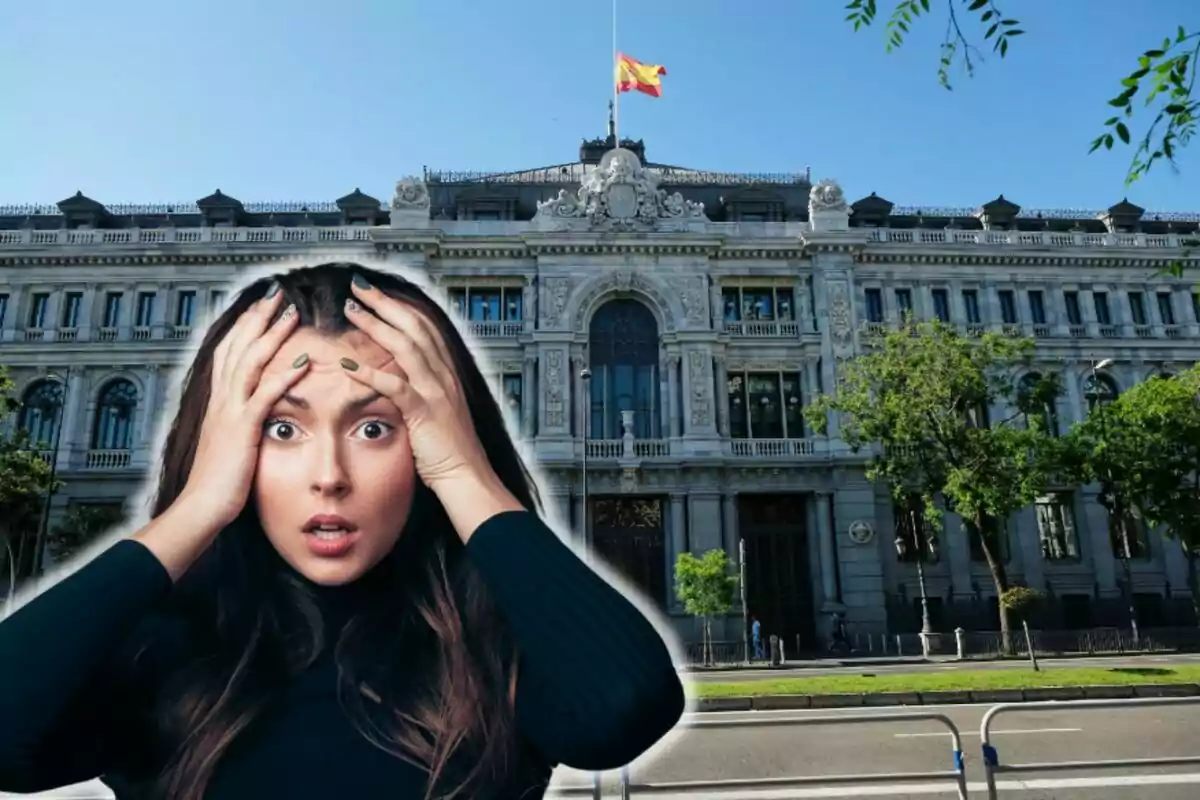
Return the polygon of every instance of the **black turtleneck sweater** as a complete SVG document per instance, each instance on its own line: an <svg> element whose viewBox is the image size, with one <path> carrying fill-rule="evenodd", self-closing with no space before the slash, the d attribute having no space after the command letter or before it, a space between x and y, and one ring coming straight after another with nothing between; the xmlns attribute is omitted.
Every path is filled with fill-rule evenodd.
<svg viewBox="0 0 1200 800"><path fill-rule="evenodd" d="M553 768L560 764L584 770L612 770L637 758L674 726L685 709L684 691L661 636L632 604L593 572L531 512L503 512L484 523L467 542L467 555L482 575L508 623L522 656L515 703L522 756L511 797L541 798ZM133 678L116 666L170 594L172 583L161 563L139 542L123 539L0 623L0 791L39 792L100 777L121 799L163 767L139 721L146 705L178 669L187 646L168 635L151 637L145 672ZM417 800L426 796L425 772L373 746L354 728L337 701L337 669L329 647L312 666L283 688L221 758L205 796L209 800L241 800L258 797ZM320 592L319 602L331 623L352 604L353 589Z"/></svg>

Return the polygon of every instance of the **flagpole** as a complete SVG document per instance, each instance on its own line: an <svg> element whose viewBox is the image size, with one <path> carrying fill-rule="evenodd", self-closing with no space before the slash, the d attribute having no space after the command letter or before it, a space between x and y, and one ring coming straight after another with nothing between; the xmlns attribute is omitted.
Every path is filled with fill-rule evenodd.
<svg viewBox="0 0 1200 800"><path fill-rule="evenodd" d="M619 73L618 66L617 33L617 0L612 0L612 40L613 62L612 78L613 86L613 124L614 146L620 147L619 128L619 100L620 92L617 77Z"/></svg>

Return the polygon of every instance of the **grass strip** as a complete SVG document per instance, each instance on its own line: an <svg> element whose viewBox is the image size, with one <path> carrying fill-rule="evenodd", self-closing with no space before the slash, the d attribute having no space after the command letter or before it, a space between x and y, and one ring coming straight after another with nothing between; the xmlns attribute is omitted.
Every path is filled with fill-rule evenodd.
<svg viewBox="0 0 1200 800"><path fill-rule="evenodd" d="M893 692L915 692L1019 689L1043 687L1181 683L1200 683L1200 664L1169 667L1128 668L1053 668L1035 672L1029 669L964 670L912 673L893 673L775 678L734 682L694 682L688 686L689 695L700 698L741 697L772 695L867 694Z"/></svg>

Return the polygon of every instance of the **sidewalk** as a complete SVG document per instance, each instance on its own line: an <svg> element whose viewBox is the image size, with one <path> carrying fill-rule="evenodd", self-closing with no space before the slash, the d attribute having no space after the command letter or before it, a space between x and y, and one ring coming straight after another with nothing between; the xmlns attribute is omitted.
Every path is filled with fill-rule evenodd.
<svg viewBox="0 0 1200 800"><path fill-rule="evenodd" d="M773 666L768 662L753 662L749 664L721 664L714 666L686 665L681 670L691 672L734 672L759 670L782 671L810 669L825 669L841 667L906 665L907 664L962 663L954 656L931 656L927 658L920 656L866 656L837 657L785 660L780 666ZM1000 659L968 659L976 661L997 660Z"/></svg>
<svg viewBox="0 0 1200 800"><path fill-rule="evenodd" d="M738 663L721 664L714 666L687 665L679 669L683 672L712 674L754 671L784 672L811 669L824 669L943 664L954 664L966 666L973 664L988 664L1000 662L1019 663L1027 660L1025 656L1002 657L998 656L973 656L961 659L954 655L908 656L867 655L860 656L814 658L785 660L780 666L773 666L768 662L755 662L749 665ZM1200 658L1200 654L1189 651L1163 651L1148 652L1039 654L1037 659L1047 661L1093 660L1137 660L1143 658L1160 658L1176 656L1186 659Z"/></svg>

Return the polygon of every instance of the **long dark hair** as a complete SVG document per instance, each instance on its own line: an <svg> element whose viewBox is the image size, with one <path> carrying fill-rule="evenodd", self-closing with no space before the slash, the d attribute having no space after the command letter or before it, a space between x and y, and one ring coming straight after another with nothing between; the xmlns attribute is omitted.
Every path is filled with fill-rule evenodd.
<svg viewBox="0 0 1200 800"><path fill-rule="evenodd" d="M436 497L418 481L410 517L393 552L367 577L371 599L349 622L336 644L340 701L362 734L375 745L429 772L429 798L475 797L503 784L516 754L515 718L516 650L506 626ZM326 644L318 608L294 572L269 568L273 552L250 504L178 582L172 595L177 614L189 622L189 641L198 642L202 652L177 677L156 715L167 759L154 793L170 800L200 800L221 756L268 702L273 688L313 663ZM507 431L502 413L472 355L448 316L421 288L399 276L339 261L262 278L244 289L209 327L182 386L178 411L166 439L153 515L159 516L177 499L190 474L200 429L209 401L214 349L238 319L277 279L285 296L279 308L295 303L301 324L333 336L355 329L342 312L355 271L388 295L416 307L434 323L447 344L483 447L497 476L528 510L541 510L534 484ZM425 691L413 697L413 675Z"/></svg>

